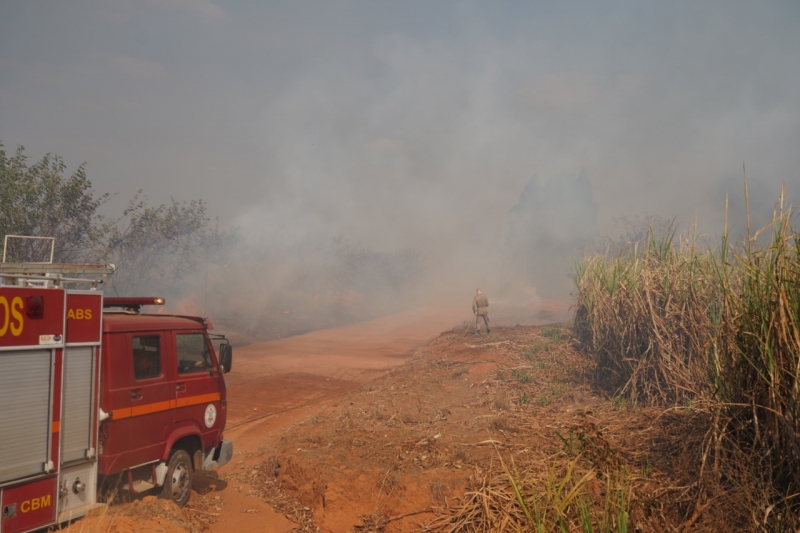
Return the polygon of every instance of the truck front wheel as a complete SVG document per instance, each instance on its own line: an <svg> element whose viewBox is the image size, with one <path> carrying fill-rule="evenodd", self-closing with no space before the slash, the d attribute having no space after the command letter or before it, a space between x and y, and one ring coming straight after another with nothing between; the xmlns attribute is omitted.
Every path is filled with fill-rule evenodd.
<svg viewBox="0 0 800 533"><path fill-rule="evenodd" d="M185 450L179 449L173 451L168 464L168 469L161 494L162 498L171 500L176 503L179 507L183 507L189 500L192 485L193 471L191 458Z"/></svg>

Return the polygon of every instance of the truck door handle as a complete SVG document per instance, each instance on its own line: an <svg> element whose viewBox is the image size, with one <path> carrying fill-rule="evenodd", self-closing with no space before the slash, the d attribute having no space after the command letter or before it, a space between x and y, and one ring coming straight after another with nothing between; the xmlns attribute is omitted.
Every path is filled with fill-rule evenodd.
<svg viewBox="0 0 800 533"><path fill-rule="evenodd" d="M179 391L185 391L185 385L182 383L180 383L176 385L176 390Z"/></svg>
<svg viewBox="0 0 800 533"><path fill-rule="evenodd" d="M136 391L132 391L129 396L133 399L140 399L142 396L140 392Z"/></svg>

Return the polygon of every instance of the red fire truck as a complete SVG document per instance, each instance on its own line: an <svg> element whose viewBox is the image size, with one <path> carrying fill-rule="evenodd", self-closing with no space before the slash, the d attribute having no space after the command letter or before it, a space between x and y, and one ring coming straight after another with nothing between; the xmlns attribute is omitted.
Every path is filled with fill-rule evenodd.
<svg viewBox="0 0 800 533"><path fill-rule="evenodd" d="M189 500L193 471L224 465L232 456L232 443L222 439L226 420L226 388L223 374L231 370L232 350L224 337L209 334L209 322L199 317L140 313L141 306L164 304L161 298L104 298L100 286L114 268L110 266L27 263L0 263L0 511L0 533L21 533L78 518L100 504L104 487L134 494L159 487L162 496L182 505Z"/></svg>

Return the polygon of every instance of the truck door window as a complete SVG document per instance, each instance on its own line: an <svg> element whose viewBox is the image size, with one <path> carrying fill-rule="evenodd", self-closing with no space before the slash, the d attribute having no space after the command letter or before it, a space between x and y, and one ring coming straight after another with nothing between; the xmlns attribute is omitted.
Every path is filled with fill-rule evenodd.
<svg viewBox="0 0 800 533"><path fill-rule="evenodd" d="M213 366L205 337L202 333L192 333L188 334L176 334L176 342L178 361L178 373L181 374L206 371L211 370Z"/></svg>
<svg viewBox="0 0 800 533"><path fill-rule="evenodd" d="M136 336L132 339L135 380L139 380L157 377L161 375L160 363L161 357L159 336Z"/></svg>

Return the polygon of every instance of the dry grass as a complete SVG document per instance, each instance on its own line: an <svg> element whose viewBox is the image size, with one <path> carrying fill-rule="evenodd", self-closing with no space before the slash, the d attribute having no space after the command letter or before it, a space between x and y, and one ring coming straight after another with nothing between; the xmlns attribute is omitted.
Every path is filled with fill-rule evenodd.
<svg viewBox="0 0 800 533"><path fill-rule="evenodd" d="M552 531L613 532L627 532L629 517L630 489L629 474L620 470L608 470L599 477L596 470L582 467L582 457L567 460L556 455L540 462L527 462L524 467L518 467L512 454L505 459L500 451L496 450L501 468L479 478L472 490L466 493L463 504L453 513L442 515L426 526L426 530L451 533L467 532L522 531L548 532Z"/></svg>
<svg viewBox="0 0 800 533"><path fill-rule="evenodd" d="M496 339L464 339L461 331L443 334L415 357L287 432L273 451L274 457L240 473L266 500L297 523L302 532L325 526L328 514L351 508L358 521L351 532L438 531L535 531L654 532L691 530L703 532L764 530L765 507L760 507L767 484L753 475L746 451L730 447L730 440L714 440L714 412L705 405L654 407L606 396L593 385L593 361L576 351L570 327L496 329ZM783 510L774 507L766 518L774 521ZM517 379L525 371L531 379Z"/></svg>
<svg viewBox="0 0 800 533"><path fill-rule="evenodd" d="M727 228L718 247L711 249L699 247L694 233L676 241L674 228L659 236L651 232L648 239L615 256L598 254L586 257L576 270L576 305L575 332L583 350L594 358L601 382L636 404L689 407L707 414L701 462L696 481L716 493L727 490L740 495L751 489L756 495L735 503L748 505L752 525L757 529L788 531L800 527L800 440L797 433L800 415L800 236L792 226L792 210L783 206L783 195L770 225L750 235L739 246L729 242Z"/></svg>

